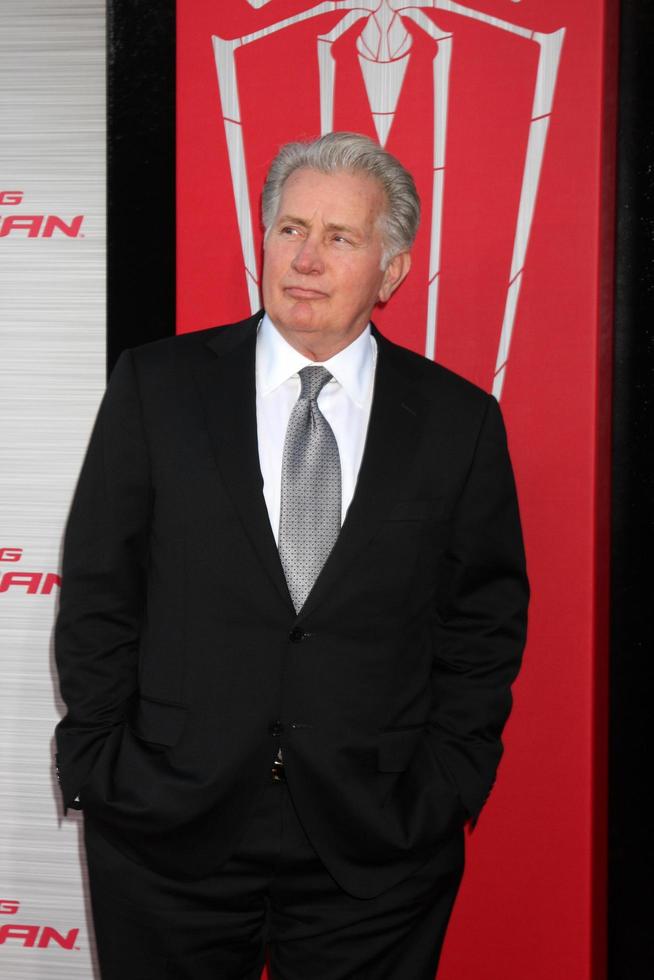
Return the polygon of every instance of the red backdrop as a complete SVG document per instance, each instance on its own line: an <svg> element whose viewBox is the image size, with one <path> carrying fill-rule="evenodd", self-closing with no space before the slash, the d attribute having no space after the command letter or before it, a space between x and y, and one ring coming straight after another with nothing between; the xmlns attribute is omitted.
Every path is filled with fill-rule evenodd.
<svg viewBox="0 0 654 980"><path fill-rule="evenodd" d="M439 979L449 980L549 980L553 977L599 980L603 975L605 694L609 316L615 4L609 0L471 0L469 5L441 2L404 9L401 1L361 0L361 18L348 23L341 5L298 0L178 0L178 330L195 330L250 314L260 262L259 192L267 166L280 143L321 131L321 75L323 114L332 106L332 127L379 135L372 112L385 114L386 146L414 172L424 204L411 277L375 321L389 337L424 354L434 331L437 360L501 396L519 488L533 596L529 642L505 739L507 749L495 789L468 844L468 866L445 947ZM213 47L212 36L243 43ZM335 66L333 97L326 70ZM254 259L247 259L250 226ZM377 21L363 9L377 6Z"/></svg>

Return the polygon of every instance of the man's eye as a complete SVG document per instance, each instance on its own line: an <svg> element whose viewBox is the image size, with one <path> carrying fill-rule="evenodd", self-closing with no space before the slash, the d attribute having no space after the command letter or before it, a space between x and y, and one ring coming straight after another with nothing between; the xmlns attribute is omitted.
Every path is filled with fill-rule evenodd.
<svg viewBox="0 0 654 980"><path fill-rule="evenodd" d="M332 240L339 244L344 244L348 245L351 244L350 240L345 237L340 235L336 235Z"/></svg>
<svg viewBox="0 0 654 980"><path fill-rule="evenodd" d="M297 233L299 230L291 226L283 226L280 230L280 234L291 236Z"/></svg>

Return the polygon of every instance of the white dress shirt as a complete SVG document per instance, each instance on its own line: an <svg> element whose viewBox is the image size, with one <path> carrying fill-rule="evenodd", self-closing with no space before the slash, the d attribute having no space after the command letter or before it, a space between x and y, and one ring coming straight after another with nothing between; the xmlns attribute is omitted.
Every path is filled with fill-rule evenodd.
<svg viewBox="0 0 654 980"><path fill-rule="evenodd" d="M321 362L333 377L318 395L318 407L333 430L340 456L342 481L341 488L342 501L341 518L343 522L354 493L364 448L372 401L377 352L377 345L368 326L350 345L324 362L311 361L290 346L265 313L258 330L256 349L256 406L259 461L264 483L264 495L271 525L277 542L279 531L282 457L286 432L291 411L300 394L299 369Z"/></svg>

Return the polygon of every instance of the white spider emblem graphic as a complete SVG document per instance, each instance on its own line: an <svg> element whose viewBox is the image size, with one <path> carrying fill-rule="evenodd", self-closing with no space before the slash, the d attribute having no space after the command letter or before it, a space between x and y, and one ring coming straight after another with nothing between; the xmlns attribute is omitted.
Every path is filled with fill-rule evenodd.
<svg viewBox="0 0 654 980"><path fill-rule="evenodd" d="M493 395L501 397L540 178L565 28L547 34L534 31L450 0L337 0L314 4L303 11L241 37L230 39L213 36L213 45L248 294L253 313L261 307L251 207L249 197L235 55L238 48L255 43L299 23L328 13L343 12L344 16L330 31L315 38L320 87L321 133L331 132L333 125L336 62L332 53L332 44L358 21L365 21L356 40L357 55L378 139L384 147L392 126L411 53L412 38L404 23L408 19L439 44L433 62L433 178L425 355L433 359L436 352L443 199L446 164L449 77L456 32L441 30L424 10L441 11L477 21L490 28L507 32L539 46L539 53L511 261L493 379ZM272 0L247 0L253 8L262 8Z"/></svg>

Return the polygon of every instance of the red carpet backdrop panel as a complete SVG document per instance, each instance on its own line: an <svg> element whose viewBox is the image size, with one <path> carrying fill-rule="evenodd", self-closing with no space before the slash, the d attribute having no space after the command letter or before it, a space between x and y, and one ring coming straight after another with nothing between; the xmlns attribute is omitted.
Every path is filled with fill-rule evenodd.
<svg viewBox="0 0 654 980"><path fill-rule="evenodd" d="M549 980L553 977L599 980L604 976L606 698L608 497L610 382L610 286L612 265L614 118L610 99L615 82L616 4L607 0L491 0L408 2L401 0L319 3L308 0L177 0L177 328L180 333L242 318L258 308L261 261L260 189L268 164L281 143L338 128L367 133L400 158L415 175L424 208L411 275L375 322L388 337L461 373L501 400L517 477L533 593L529 641L496 787L468 843L468 866L443 955L440 980Z"/></svg>

